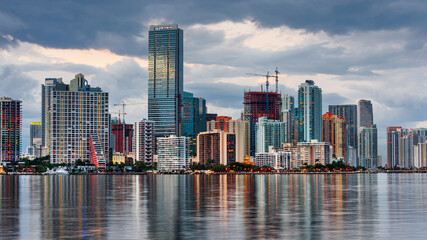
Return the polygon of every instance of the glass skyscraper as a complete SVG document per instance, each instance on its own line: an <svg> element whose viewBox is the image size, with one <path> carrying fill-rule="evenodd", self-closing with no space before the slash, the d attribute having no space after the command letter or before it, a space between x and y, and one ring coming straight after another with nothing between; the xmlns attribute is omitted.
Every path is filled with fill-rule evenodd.
<svg viewBox="0 0 427 240"><path fill-rule="evenodd" d="M314 139L321 141L322 121L322 91L319 87L314 85L314 80L306 80L305 83L300 84L298 94L298 110L299 132L299 142L309 142Z"/></svg>
<svg viewBox="0 0 427 240"><path fill-rule="evenodd" d="M183 32L176 23L171 25L164 25L150 26L149 35L149 45L148 92L148 119L155 122L155 136L159 137L172 135L181 136L183 131L183 39Z"/></svg>

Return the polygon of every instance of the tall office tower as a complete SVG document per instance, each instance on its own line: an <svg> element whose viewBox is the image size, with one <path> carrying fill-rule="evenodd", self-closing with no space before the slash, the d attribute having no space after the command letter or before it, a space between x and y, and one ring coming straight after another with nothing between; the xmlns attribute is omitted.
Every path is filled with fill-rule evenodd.
<svg viewBox="0 0 427 240"><path fill-rule="evenodd" d="M226 165L236 162L236 135L232 133L221 131L223 130L213 129L215 130L199 133L197 137L197 156L200 163L207 164L211 163L215 165L221 164Z"/></svg>
<svg viewBox="0 0 427 240"><path fill-rule="evenodd" d="M134 126L135 130L135 142L134 147L135 159L136 161L153 162L154 150L155 152L154 145L155 141L154 134L154 122L145 119L139 122L135 122Z"/></svg>
<svg viewBox="0 0 427 240"><path fill-rule="evenodd" d="M50 121L52 113L50 110L51 108L51 93L53 90L60 91L66 91L69 89L69 85L63 83L61 78L45 78L45 84L41 84L41 90L42 96L41 103L41 108L42 130L42 145L49 151L50 147L50 143L51 135L50 137L51 129L51 121ZM49 152L46 153L49 154Z"/></svg>
<svg viewBox="0 0 427 240"><path fill-rule="evenodd" d="M188 136L190 137L194 135L194 97L192 93L186 92L184 90L183 95L183 136Z"/></svg>
<svg viewBox="0 0 427 240"><path fill-rule="evenodd" d="M346 123L346 133L347 155L347 163L353 166L357 166L357 144L358 146L357 137L358 132L357 129L357 105L345 104L347 105L329 105L329 111L332 115L336 115L340 117L345 119Z"/></svg>
<svg viewBox="0 0 427 240"><path fill-rule="evenodd" d="M50 133L50 145L51 163L72 163L79 159L83 161L89 160L94 163L100 168L105 168L105 163L109 158L109 124L108 101L108 93L104 92L99 88L95 88L90 86L82 74L77 74L70 84L67 91L57 90L51 90L51 102L50 107L46 110L51 113L49 121L51 122Z"/></svg>
<svg viewBox="0 0 427 240"><path fill-rule="evenodd" d="M322 116L322 142L329 142L332 147L332 154L333 158L343 158L346 163L347 159L346 149L347 151L346 142L346 120L336 115L332 115L332 114L328 112Z"/></svg>
<svg viewBox="0 0 427 240"><path fill-rule="evenodd" d="M250 146L250 155L255 156L256 145L255 138L255 127L257 122L259 118L264 117L274 120L280 120L281 116L281 95L277 93L271 92L268 93L268 105L267 102L267 93L265 92L250 91L248 92L244 91L244 112L242 116L242 119L250 122L250 133L251 139ZM266 115L268 111L268 116Z"/></svg>
<svg viewBox="0 0 427 240"><path fill-rule="evenodd" d="M377 134L377 129L375 124L371 127L363 127L359 128L358 139L359 144L358 145L359 166L365 167L367 169L374 169L378 167L378 157Z"/></svg>
<svg viewBox="0 0 427 240"><path fill-rule="evenodd" d="M198 97L200 98L195 97L193 100L194 102L194 132L196 136L198 133L206 131L206 124L207 120L206 119L207 111L206 100L203 98Z"/></svg>
<svg viewBox="0 0 427 240"><path fill-rule="evenodd" d="M155 135L158 137L173 135L182 136L183 118L183 42L183 30L179 29L176 23L171 25L166 25L150 26L149 35L149 49L148 57L149 61L148 72L149 77L148 82L148 119L155 122Z"/></svg>
<svg viewBox="0 0 427 240"><path fill-rule="evenodd" d="M322 91L319 87L314 85L314 80L306 80L305 83L299 84L298 99L298 104L299 138L299 142L309 142L315 139L321 141L322 121Z"/></svg>
<svg viewBox="0 0 427 240"><path fill-rule="evenodd" d="M30 146L37 144L35 143L41 141L42 137L42 123L40 122L31 122L30 127Z"/></svg>
<svg viewBox="0 0 427 240"><path fill-rule="evenodd" d="M207 124L207 131L212 131L216 129L235 134L236 141L235 142L236 147L235 153L236 151L236 162L244 162L245 156L249 156L250 152L250 124L248 121L240 120L232 120L230 117L220 116L214 121L209 121Z"/></svg>
<svg viewBox="0 0 427 240"><path fill-rule="evenodd" d="M358 128L365 127L369 128L373 126L373 111L372 104L370 100L366 100L362 99L363 100L359 100L358 105L358 115L357 113L358 121Z"/></svg>
<svg viewBox="0 0 427 240"><path fill-rule="evenodd" d="M282 147L285 142L286 128L286 123L275 120L270 120L265 117L261 117L256 124L256 153L263 153L268 152L270 146L277 148Z"/></svg>
<svg viewBox="0 0 427 240"><path fill-rule="evenodd" d="M295 97L284 94L283 96L282 94L281 113L281 121L286 123L287 125L287 129L285 138L285 142L288 143L296 143L295 134L294 127L295 129L295 111L294 102L294 98Z"/></svg>
<svg viewBox="0 0 427 240"><path fill-rule="evenodd" d="M401 134L402 127L398 126L390 126L392 127L387 127L387 168L393 168L399 165L399 141Z"/></svg>
<svg viewBox="0 0 427 240"><path fill-rule="evenodd" d="M189 154L188 147L189 149L189 138L184 136L180 137L174 136L173 135L168 137L161 137L157 138L158 150L158 162L157 169L162 171L166 171L183 170L188 167L190 163Z"/></svg>
<svg viewBox="0 0 427 240"><path fill-rule="evenodd" d="M111 124L112 132L111 132L114 138L114 152L117 153L128 154L132 152L133 146L132 142L134 135L134 125L132 124L125 124L118 122L120 123L115 123Z"/></svg>
<svg viewBox="0 0 427 240"><path fill-rule="evenodd" d="M0 132L0 163L5 163L18 162L20 159L22 139L22 102L8 97L2 97L0 100L0 121L1 125Z"/></svg>

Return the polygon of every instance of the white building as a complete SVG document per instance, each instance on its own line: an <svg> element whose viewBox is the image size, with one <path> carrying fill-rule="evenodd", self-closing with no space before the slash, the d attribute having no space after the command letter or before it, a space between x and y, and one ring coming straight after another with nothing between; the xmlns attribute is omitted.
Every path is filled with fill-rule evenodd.
<svg viewBox="0 0 427 240"><path fill-rule="evenodd" d="M319 163L325 165L331 163L332 155L332 148L329 143L323 142L319 142L316 140L312 140L309 142L300 142L296 145L299 149L299 155L298 157L301 163L302 164L306 163L308 165L314 165Z"/></svg>
<svg viewBox="0 0 427 240"><path fill-rule="evenodd" d="M286 169L287 169L291 168L291 164L292 156L291 152L286 152L278 151L280 152L273 151L272 152L266 153L256 153L255 158L255 164L260 167L265 166L270 166L277 170Z"/></svg>
<svg viewBox="0 0 427 240"><path fill-rule="evenodd" d="M158 160L157 169L161 171L166 171L179 170L184 169L188 167L190 162L189 151L189 143L190 141L188 137L179 137L172 135L168 137L163 137L157 138L158 149Z"/></svg>
<svg viewBox="0 0 427 240"><path fill-rule="evenodd" d="M154 121L150 121L145 119L134 123L134 128L135 132L134 137L134 148L133 152L135 153L135 161L153 162L154 150L155 152L154 145Z"/></svg>

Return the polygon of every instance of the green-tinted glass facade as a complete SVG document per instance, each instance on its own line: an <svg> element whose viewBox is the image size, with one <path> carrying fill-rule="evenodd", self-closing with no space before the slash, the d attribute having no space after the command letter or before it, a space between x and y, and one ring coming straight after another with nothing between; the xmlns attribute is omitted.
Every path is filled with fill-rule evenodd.
<svg viewBox="0 0 427 240"><path fill-rule="evenodd" d="M150 26L149 37L149 66L148 73L149 77L148 82L148 119L155 122L155 136L157 137L173 135L182 136L183 118L183 42L183 32L176 24L170 25Z"/></svg>
<svg viewBox="0 0 427 240"><path fill-rule="evenodd" d="M305 80L307 81L299 86L298 99L298 110L299 138L299 142L309 142L315 139L321 141L322 127L322 91L319 87L314 85L314 81L310 80Z"/></svg>

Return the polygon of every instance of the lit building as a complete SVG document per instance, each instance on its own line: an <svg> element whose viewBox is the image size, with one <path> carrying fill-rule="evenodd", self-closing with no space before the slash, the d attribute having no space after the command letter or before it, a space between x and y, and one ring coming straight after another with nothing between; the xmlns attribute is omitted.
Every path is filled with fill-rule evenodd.
<svg viewBox="0 0 427 240"><path fill-rule="evenodd" d="M109 125L108 102L108 93L104 92L99 88L95 88L90 86L82 74L77 74L67 87L69 90L65 91L61 90L50 90L51 99L50 106L47 110L50 114L47 126L51 126L49 135L51 163L73 163L78 159L85 161L89 160L102 167L109 158Z"/></svg>
<svg viewBox="0 0 427 240"><path fill-rule="evenodd" d="M242 115L242 119L250 122L250 135L251 139L250 146L251 146L250 155L254 156L256 148L255 131L255 126L259 118L263 117L267 117L268 119L277 120L281 120L281 95L277 93L273 92L268 92L268 102L267 99L267 92L250 91L248 92L244 91L244 112Z"/></svg>
<svg viewBox="0 0 427 240"><path fill-rule="evenodd" d="M358 131L357 130L357 105L349 104L344 105L329 105L329 111L332 115L336 115L340 117L345 119L346 123L346 134L347 156L347 163L352 166L357 166L357 147L358 143L357 138Z"/></svg>
<svg viewBox="0 0 427 240"><path fill-rule="evenodd" d="M197 137L197 152L198 162L204 164L211 164L218 165L220 164L227 165L231 163L236 162L236 135L232 133L223 131L218 129L213 129L215 130L199 133Z"/></svg>
<svg viewBox="0 0 427 240"><path fill-rule="evenodd" d="M270 120L265 117L261 117L256 124L256 152L259 153L268 152L269 147L271 146L275 148L281 147L285 143L286 127L286 123L275 120Z"/></svg>
<svg viewBox="0 0 427 240"><path fill-rule="evenodd" d="M300 142L297 144L298 152L298 158L300 162L300 164L304 164L311 165L320 164L325 165L331 163L332 155L332 148L329 143L323 142L319 142L316 140L312 140L309 142Z"/></svg>
<svg viewBox="0 0 427 240"><path fill-rule="evenodd" d="M139 122L135 122L134 126L135 130L135 136L134 147L135 159L136 161L153 162L154 151L155 151L154 145L155 141L154 134L154 122L145 119Z"/></svg>
<svg viewBox="0 0 427 240"><path fill-rule="evenodd" d="M207 124L207 131L212 131L215 129L219 129L223 131L235 134L236 142L235 140L236 148L236 162L243 162L245 157L250 154L250 125L248 121L240 120L233 120L229 117L219 116L221 117L217 117L216 121L209 121Z"/></svg>
<svg viewBox="0 0 427 240"><path fill-rule="evenodd" d="M158 146L157 148L158 156L157 165L157 169L161 171L168 171L183 170L188 167L190 162L189 149L189 138L184 136L178 137L173 135L168 137L163 137L157 138L157 142Z"/></svg>
<svg viewBox="0 0 427 240"><path fill-rule="evenodd" d="M378 161L377 138L377 129L375 124L371 127L363 127L359 128L358 139L359 142L358 147L359 166L364 167L367 169L374 169L378 167Z"/></svg>
<svg viewBox="0 0 427 240"><path fill-rule="evenodd" d="M358 121L358 128L364 127L369 128L373 126L373 109L371 101L362 99L363 100L359 100L358 105L358 115L357 113Z"/></svg>
<svg viewBox="0 0 427 240"><path fill-rule="evenodd" d="M157 137L173 135L182 136L183 118L183 33L176 23L171 25L166 25L150 26L149 34L148 65L148 119L155 122L155 133Z"/></svg>
<svg viewBox="0 0 427 240"><path fill-rule="evenodd" d="M272 151L271 152L265 153L256 153L255 158L255 164L260 167L267 166L273 167L274 169L279 170L287 169L291 168L291 162L292 156L291 152L286 152L278 151L280 152Z"/></svg>
<svg viewBox="0 0 427 240"><path fill-rule="evenodd" d="M8 97L2 97L0 100L0 121L1 125L0 132L0 163L7 163L18 162L20 159L22 143L22 102Z"/></svg>
<svg viewBox="0 0 427 240"><path fill-rule="evenodd" d="M347 161L347 156L346 152L347 148L346 143L346 120L336 115L332 115L332 114L328 112L322 116L322 141L330 143L332 147L332 155L335 159L339 158L343 158L346 163Z"/></svg>
<svg viewBox="0 0 427 240"><path fill-rule="evenodd" d="M299 84L298 97L298 110L299 132L299 142L309 142L312 140L321 140L322 122L322 91L319 87L314 85L314 80L306 80L305 83Z"/></svg>

